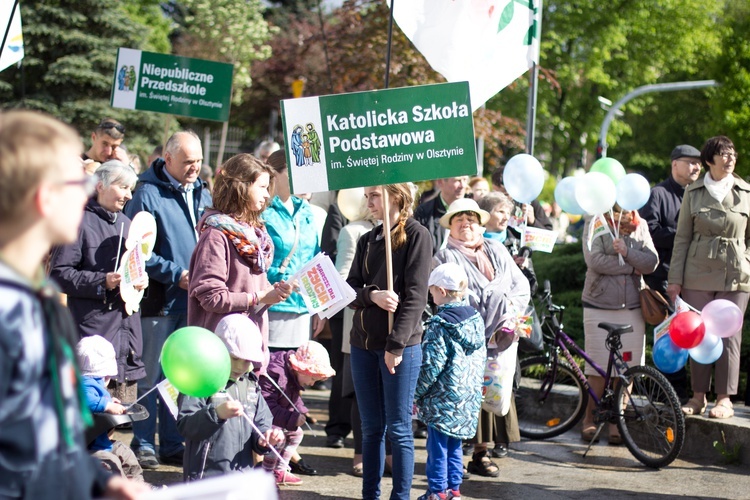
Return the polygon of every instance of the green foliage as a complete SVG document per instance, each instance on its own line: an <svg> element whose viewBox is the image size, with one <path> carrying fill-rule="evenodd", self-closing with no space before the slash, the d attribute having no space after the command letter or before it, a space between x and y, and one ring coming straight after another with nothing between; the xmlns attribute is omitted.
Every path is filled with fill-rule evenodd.
<svg viewBox="0 0 750 500"><path fill-rule="evenodd" d="M725 463L729 465L741 463L741 443L737 442L731 448L727 443L725 433L721 429L721 441L714 441L713 444L714 448L721 454Z"/></svg>
<svg viewBox="0 0 750 500"><path fill-rule="evenodd" d="M169 40L169 36L172 29L172 23L162 10L160 0L128 0L128 1L120 3L120 7L127 16L133 21L143 27L140 31L143 38L140 49L160 53L170 53L172 48Z"/></svg>
<svg viewBox="0 0 750 500"><path fill-rule="evenodd" d="M242 101L243 91L251 85L250 71L252 62L269 58L272 50L267 43L275 32L262 17L263 9L260 0L247 0L239 2L235 0L182 0L181 3L187 10L184 20L185 24L180 41L177 45L177 52L182 55L231 63L234 65L233 88L233 103L238 104Z"/></svg>
<svg viewBox="0 0 750 500"><path fill-rule="evenodd" d="M128 130L126 139L129 144L143 144L143 151L130 147L131 151L145 153L149 139L156 137L161 138L161 117L153 113L128 111L111 108L109 102L115 62L118 47L142 48L150 28L132 19L109 2L102 0L38 0L21 2L25 55L22 68L12 67L0 73L0 98L3 102L3 108L26 108L44 111L76 127L86 140L92 130L103 117L112 117L122 121Z"/></svg>
<svg viewBox="0 0 750 500"><path fill-rule="evenodd" d="M586 0L571 2L565 0L548 0L543 3L544 13L541 40L541 78L539 84L537 116L536 153L553 176L569 175L575 168L586 165L593 157L582 157L582 150L593 151L605 112L600 107L596 96L603 96L615 101L637 87L648 84L686 80L709 79L712 75L706 62L717 56L720 50L719 30L716 25L724 1L694 0ZM686 130L694 129L706 116L708 97L704 91L686 92L689 97L675 98L680 93L647 95L632 100L623 109L625 116L613 122L608 133L609 153L631 167L631 154L644 152L663 160L675 144L691 141L698 142L692 133L681 141L673 142ZM488 108L499 109L509 116L524 118L528 84L523 78L488 102ZM655 102L690 100L691 105L669 106L668 110L677 111L672 119L664 111L641 121L633 120L654 107ZM654 140L619 144L626 136L648 137L649 132ZM661 172L651 180L661 179ZM651 163L637 166L650 167ZM641 131L648 124L650 129Z"/></svg>
<svg viewBox="0 0 750 500"><path fill-rule="evenodd" d="M543 288L541 284L546 280L550 281L554 304L565 306L564 319L564 329L582 348L583 335L581 294L586 272L586 268L580 242L561 245L556 245L552 253L546 253L538 252L533 255L533 260L535 272L540 285L540 292Z"/></svg>

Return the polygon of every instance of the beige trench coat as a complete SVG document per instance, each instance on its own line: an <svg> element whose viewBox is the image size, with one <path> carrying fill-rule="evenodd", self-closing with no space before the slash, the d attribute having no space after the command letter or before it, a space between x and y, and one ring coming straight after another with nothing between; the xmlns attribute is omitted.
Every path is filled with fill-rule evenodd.
<svg viewBox="0 0 750 500"><path fill-rule="evenodd" d="M712 198L704 186L703 177L686 188L678 221L668 279L668 284L677 284L687 289L705 291L750 291L750 226L748 219L750 211L750 185L735 175L735 185L721 203Z"/></svg>

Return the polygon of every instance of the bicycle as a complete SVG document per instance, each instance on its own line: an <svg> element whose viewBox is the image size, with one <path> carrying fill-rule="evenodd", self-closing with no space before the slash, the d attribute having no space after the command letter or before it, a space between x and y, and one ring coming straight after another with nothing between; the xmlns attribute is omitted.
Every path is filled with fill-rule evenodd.
<svg viewBox="0 0 750 500"><path fill-rule="evenodd" d="M563 330L562 318L565 307L553 304L549 284L546 280L541 300L544 309L541 321L545 332L546 354L521 359L520 364L520 380L515 397L521 436L533 439L543 439L557 436L573 428L584 417L589 397L595 401L594 420L597 429L584 454L585 457L606 423L616 424L624 443L634 457L648 467L656 468L665 467L678 457L685 440L685 421L677 395L668 380L652 366L628 366L620 351L622 347L620 336L633 331L632 325L600 323L599 327L608 331L606 345L610 353L606 371L597 365ZM573 357L573 353L581 357L606 381L602 397L597 396L588 384L586 376Z"/></svg>

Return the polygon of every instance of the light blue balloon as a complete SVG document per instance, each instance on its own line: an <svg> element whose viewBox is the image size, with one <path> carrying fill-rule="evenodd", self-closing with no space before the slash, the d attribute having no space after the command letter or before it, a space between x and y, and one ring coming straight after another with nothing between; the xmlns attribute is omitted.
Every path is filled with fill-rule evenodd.
<svg viewBox="0 0 750 500"><path fill-rule="evenodd" d="M579 178L573 177L565 177L558 182L554 192L555 200L564 212L576 215L582 215L586 212L581 208L576 200L575 192L576 184Z"/></svg>
<svg viewBox="0 0 750 500"><path fill-rule="evenodd" d="M699 345L689 350L689 354L692 359L699 363L706 364L712 364L720 358L723 352L723 342L721 338L716 335L706 332L702 341Z"/></svg>
<svg viewBox="0 0 750 500"><path fill-rule="evenodd" d="M514 156L508 161L503 171L503 184L508 193L515 201L528 204L538 197L542 190L544 183L544 171L539 161L531 155L523 153Z"/></svg>
<svg viewBox="0 0 750 500"><path fill-rule="evenodd" d="M617 184L617 202L620 207L625 210L637 210L644 206L648 201L650 196L650 186L646 178L639 174L633 173L624 176Z"/></svg>
<svg viewBox="0 0 750 500"><path fill-rule="evenodd" d="M674 344L669 335L664 335L658 339L654 345L652 354L654 363L658 369L664 373L675 373L685 366L688 359L688 350L681 348Z"/></svg>

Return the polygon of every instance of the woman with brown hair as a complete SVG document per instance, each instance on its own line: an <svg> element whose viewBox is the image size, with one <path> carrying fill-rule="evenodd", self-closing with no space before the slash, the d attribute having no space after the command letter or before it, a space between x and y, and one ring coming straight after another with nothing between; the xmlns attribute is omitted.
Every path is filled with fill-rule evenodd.
<svg viewBox="0 0 750 500"><path fill-rule="evenodd" d="M386 433L393 452L392 468L393 484L390 499L409 499L414 467L414 444L412 430L412 401L421 364L422 314L427 302L427 286L431 263L432 247L430 232L410 216L414 197L408 183L365 188L368 209L375 220L383 220L387 217L391 225L393 291L388 289L383 226L375 227L359 239L347 282L356 290L356 298L351 305L355 310L351 335L351 367L357 402L362 420L363 450L363 500L380 498L380 482L384 468ZM383 189L387 190L390 200L387 206L383 203ZM393 326L389 329L389 313L393 313Z"/></svg>
<svg viewBox="0 0 750 500"><path fill-rule="evenodd" d="M213 331L223 317L233 313L244 313L258 325L263 337L263 346L266 356L262 369L268 364L268 322L266 308L261 306L275 304L286 299L292 292L292 286L284 281L271 285L268 280L266 274L273 257L273 246L260 216L271 197L273 170L250 154L239 154L228 160L217 177L213 193L213 208L207 209L197 226L200 237L191 259L189 271L188 302L188 325L203 327Z"/></svg>

